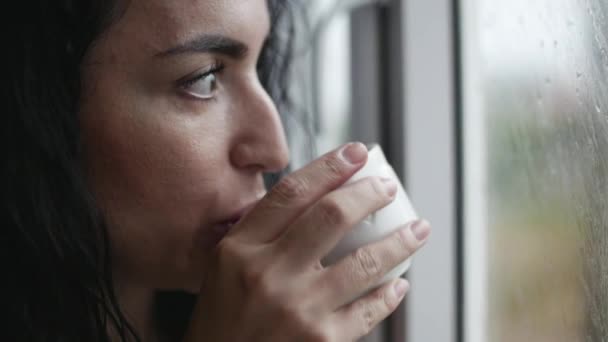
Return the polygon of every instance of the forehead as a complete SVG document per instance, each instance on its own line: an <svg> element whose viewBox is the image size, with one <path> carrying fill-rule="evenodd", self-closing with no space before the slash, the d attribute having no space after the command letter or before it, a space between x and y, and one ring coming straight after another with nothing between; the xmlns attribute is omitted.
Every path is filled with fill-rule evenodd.
<svg viewBox="0 0 608 342"><path fill-rule="evenodd" d="M139 46L158 52L163 50L178 42L187 41L203 33L224 35L249 44L264 38L268 32L270 24L267 4L266 0L129 0L125 13L112 28L133 37L138 37L138 41L146 46Z"/></svg>

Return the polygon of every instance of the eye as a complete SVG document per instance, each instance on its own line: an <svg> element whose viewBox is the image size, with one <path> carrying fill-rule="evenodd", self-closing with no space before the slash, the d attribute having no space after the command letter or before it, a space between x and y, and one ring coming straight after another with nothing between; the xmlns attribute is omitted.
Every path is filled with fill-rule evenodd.
<svg viewBox="0 0 608 342"><path fill-rule="evenodd" d="M181 87L186 93L197 98L205 100L213 98L218 86L218 73L223 69L223 65L215 65L210 68L182 82Z"/></svg>

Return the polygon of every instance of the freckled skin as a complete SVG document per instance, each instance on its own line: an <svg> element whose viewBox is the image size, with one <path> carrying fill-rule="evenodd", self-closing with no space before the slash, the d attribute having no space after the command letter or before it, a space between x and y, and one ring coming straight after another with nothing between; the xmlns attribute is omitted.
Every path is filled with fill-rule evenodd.
<svg viewBox="0 0 608 342"><path fill-rule="evenodd" d="M268 30L269 19L265 0L131 0L125 13L108 30L90 51L83 67L84 91L80 116L85 152L85 165L91 187L108 221L115 275L121 281L155 289L181 289L197 291L205 270L205 260L210 250L201 247L200 241L217 222L260 197L264 192L262 172L277 171L286 167L288 160L287 148L278 114L272 102L258 81L255 69L257 58ZM156 54L202 34L224 35L247 45L250 53L242 60L211 54L190 54L161 58ZM214 98L206 101L187 96L176 82L187 76L219 61L226 67L218 75L218 85Z"/></svg>

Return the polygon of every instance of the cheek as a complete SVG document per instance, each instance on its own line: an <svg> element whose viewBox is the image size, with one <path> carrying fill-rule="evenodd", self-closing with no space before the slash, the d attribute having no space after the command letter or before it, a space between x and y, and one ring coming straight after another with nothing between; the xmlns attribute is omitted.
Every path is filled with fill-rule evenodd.
<svg viewBox="0 0 608 342"><path fill-rule="evenodd" d="M125 272L147 278L146 282L157 282L169 274L179 280L181 273L187 274L191 266L191 249L196 233L208 220L219 193L218 181L226 167L228 152L224 150L228 144L226 131L220 121L206 120L204 124L185 116L181 117L167 109L162 111L162 106L145 107L123 98L120 102L110 105L102 99L121 99L120 95L112 96L98 89L96 97L89 100L81 115L81 119L86 158L85 162L90 184L108 221L113 252Z"/></svg>
<svg viewBox="0 0 608 342"><path fill-rule="evenodd" d="M98 120L85 126L87 133L86 146L87 166L92 184L96 192L104 199L120 203L122 208L144 206L147 210L163 212L174 209L181 209L180 215L184 215L191 205L199 205L198 213L208 196L213 194L214 181L220 174L224 163L220 153L211 149L204 150L205 143L199 136L205 136L204 132L177 131L174 127L163 127L143 122L134 123L127 120L113 120L112 115L99 115L105 118L102 123Z"/></svg>

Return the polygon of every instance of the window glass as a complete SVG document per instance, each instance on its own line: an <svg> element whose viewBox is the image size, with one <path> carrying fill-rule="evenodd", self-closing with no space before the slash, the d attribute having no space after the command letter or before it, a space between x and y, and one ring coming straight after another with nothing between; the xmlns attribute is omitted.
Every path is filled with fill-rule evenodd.
<svg viewBox="0 0 608 342"><path fill-rule="evenodd" d="M465 340L474 342L497 341L529 341L542 342L605 341L608 335L608 175L608 4L605 0L463 0L461 8L464 106L463 110L465 242Z"/></svg>
<svg viewBox="0 0 608 342"><path fill-rule="evenodd" d="M291 129L290 144L292 148L292 163L295 168L302 167L316 157L348 141L350 137L351 71L351 46L350 13L342 0L312 0L303 5L303 11L298 14L301 19L297 38L292 73L292 96L297 114L287 124ZM314 144L311 153L302 153L300 146L310 144Z"/></svg>

